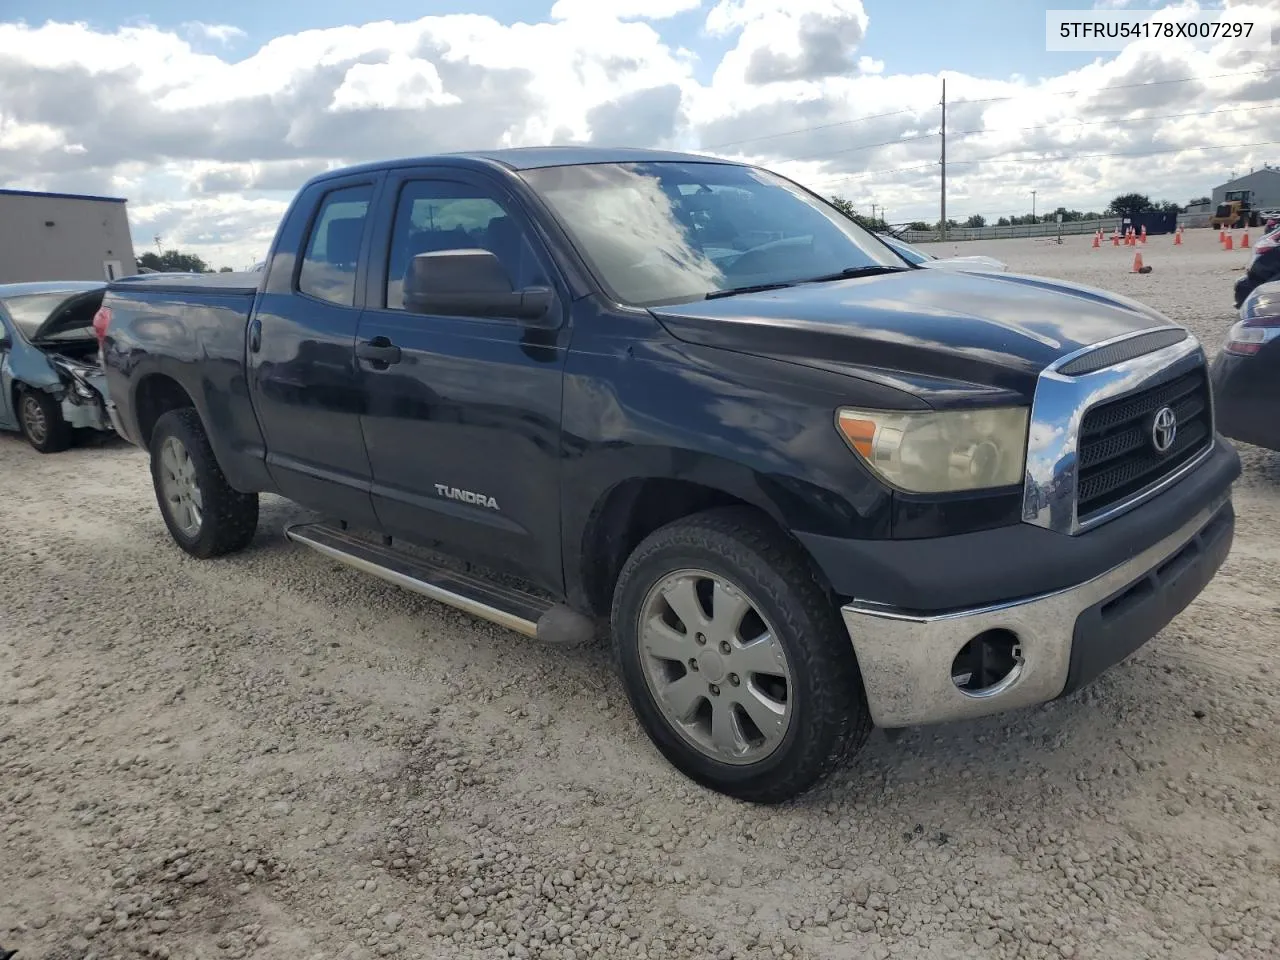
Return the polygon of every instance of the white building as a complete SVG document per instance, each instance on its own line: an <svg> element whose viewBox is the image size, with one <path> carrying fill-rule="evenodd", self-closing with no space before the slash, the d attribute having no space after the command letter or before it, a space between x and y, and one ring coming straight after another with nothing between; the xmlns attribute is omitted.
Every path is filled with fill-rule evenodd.
<svg viewBox="0 0 1280 960"><path fill-rule="evenodd" d="M125 199L67 194L0 189L0 283L69 280L105 280L137 273Z"/></svg>

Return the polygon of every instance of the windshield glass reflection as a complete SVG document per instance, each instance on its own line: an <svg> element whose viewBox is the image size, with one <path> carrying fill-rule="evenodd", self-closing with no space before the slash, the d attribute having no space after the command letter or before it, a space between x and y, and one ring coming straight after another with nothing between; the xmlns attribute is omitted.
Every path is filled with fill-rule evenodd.
<svg viewBox="0 0 1280 960"><path fill-rule="evenodd" d="M903 260L851 220L783 178L756 168L721 163L654 162L646 163L572 165L524 171L523 177L548 203L603 286L616 301L639 307L702 299L708 295L743 287L794 283L868 267L906 268Z"/></svg>

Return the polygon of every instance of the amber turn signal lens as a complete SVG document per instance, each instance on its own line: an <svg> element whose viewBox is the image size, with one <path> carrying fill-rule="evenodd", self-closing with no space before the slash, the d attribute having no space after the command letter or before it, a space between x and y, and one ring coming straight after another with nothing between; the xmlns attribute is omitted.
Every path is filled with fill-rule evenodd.
<svg viewBox="0 0 1280 960"><path fill-rule="evenodd" d="M859 454L868 460L872 460L873 446L876 430L876 423L870 420L860 419L845 413L841 413L838 421L840 429L848 441Z"/></svg>

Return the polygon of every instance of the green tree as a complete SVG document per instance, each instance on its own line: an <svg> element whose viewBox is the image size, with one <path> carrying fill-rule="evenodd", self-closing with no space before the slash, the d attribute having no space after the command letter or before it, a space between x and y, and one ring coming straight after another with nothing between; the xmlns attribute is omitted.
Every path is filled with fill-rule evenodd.
<svg viewBox="0 0 1280 960"><path fill-rule="evenodd" d="M1165 200L1159 203L1158 208L1161 212L1172 214L1178 214L1182 212L1180 205L1175 202Z"/></svg>
<svg viewBox="0 0 1280 960"><path fill-rule="evenodd" d="M208 264L197 255L183 253L175 249L170 249L158 255L148 251L137 258L138 266L147 267L162 272L194 272L198 273L213 272Z"/></svg>
<svg viewBox="0 0 1280 960"><path fill-rule="evenodd" d="M1108 214L1112 216L1131 216L1156 210L1156 205L1152 203L1147 195L1136 193L1131 193L1117 196L1113 199L1107 209Z"/></svg>
<svg viewBox="0 0 1280 960"><path fill-rule="evenodd" d="M836 195L829 198L830 203L843 214L850 219L856 219L857 213L850 200L838 195Z"/></svg>
<svg viewBox="0 0 1280 960"><path fill-rule="evenodd" d="M1207 196L1203 196L1190 200L1188 205L1194 205L1209 204L1212 202L1211 197Z"/></svg>
<svg viewBox="0 0 1280 960"><path fill-rule="evenodd" d="M218 272L223 273L227 273L234 272L232 268L228 266L224 266L220 268Z"/></svg>
<svg viewBox="0 0 1280 960"><path fill-rule="evenodd" d="M837 195L829 198L829 202L848 218L856 222L865 229L875 232L883 232L888 230L888 224L881 218L873 218L861 215L849 200Z"/></svg>
<svg viewBox="0 0 1280 960"><path fill-rule="evenodd" d="M975 214L968 217L964 224L965 227L977 228L986 227L986 218L979 214Z"/></svg>
<svg viewBox="0 0 1280 960"><path fill-rule="evenodd" d="M916 231L928 231L932 229L929 224L922 221L913 221L908 225L908 229Z"/></svg>

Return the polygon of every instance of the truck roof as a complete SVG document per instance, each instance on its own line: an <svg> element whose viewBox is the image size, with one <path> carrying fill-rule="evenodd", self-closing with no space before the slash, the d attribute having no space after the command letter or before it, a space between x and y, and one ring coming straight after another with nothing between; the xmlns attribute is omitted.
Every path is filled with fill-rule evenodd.
<svg viewBox="0 0 1280 960"><path fill-rule="evenodd" d="M710 156L641 148L566 145L507 148L473 151L464 151L378 161L335 169L314 177L312 182L353 173L446 162L451 165L501 166L514 171L560 166L607 163L665 162L740 164L736 161Z"/></svg>

